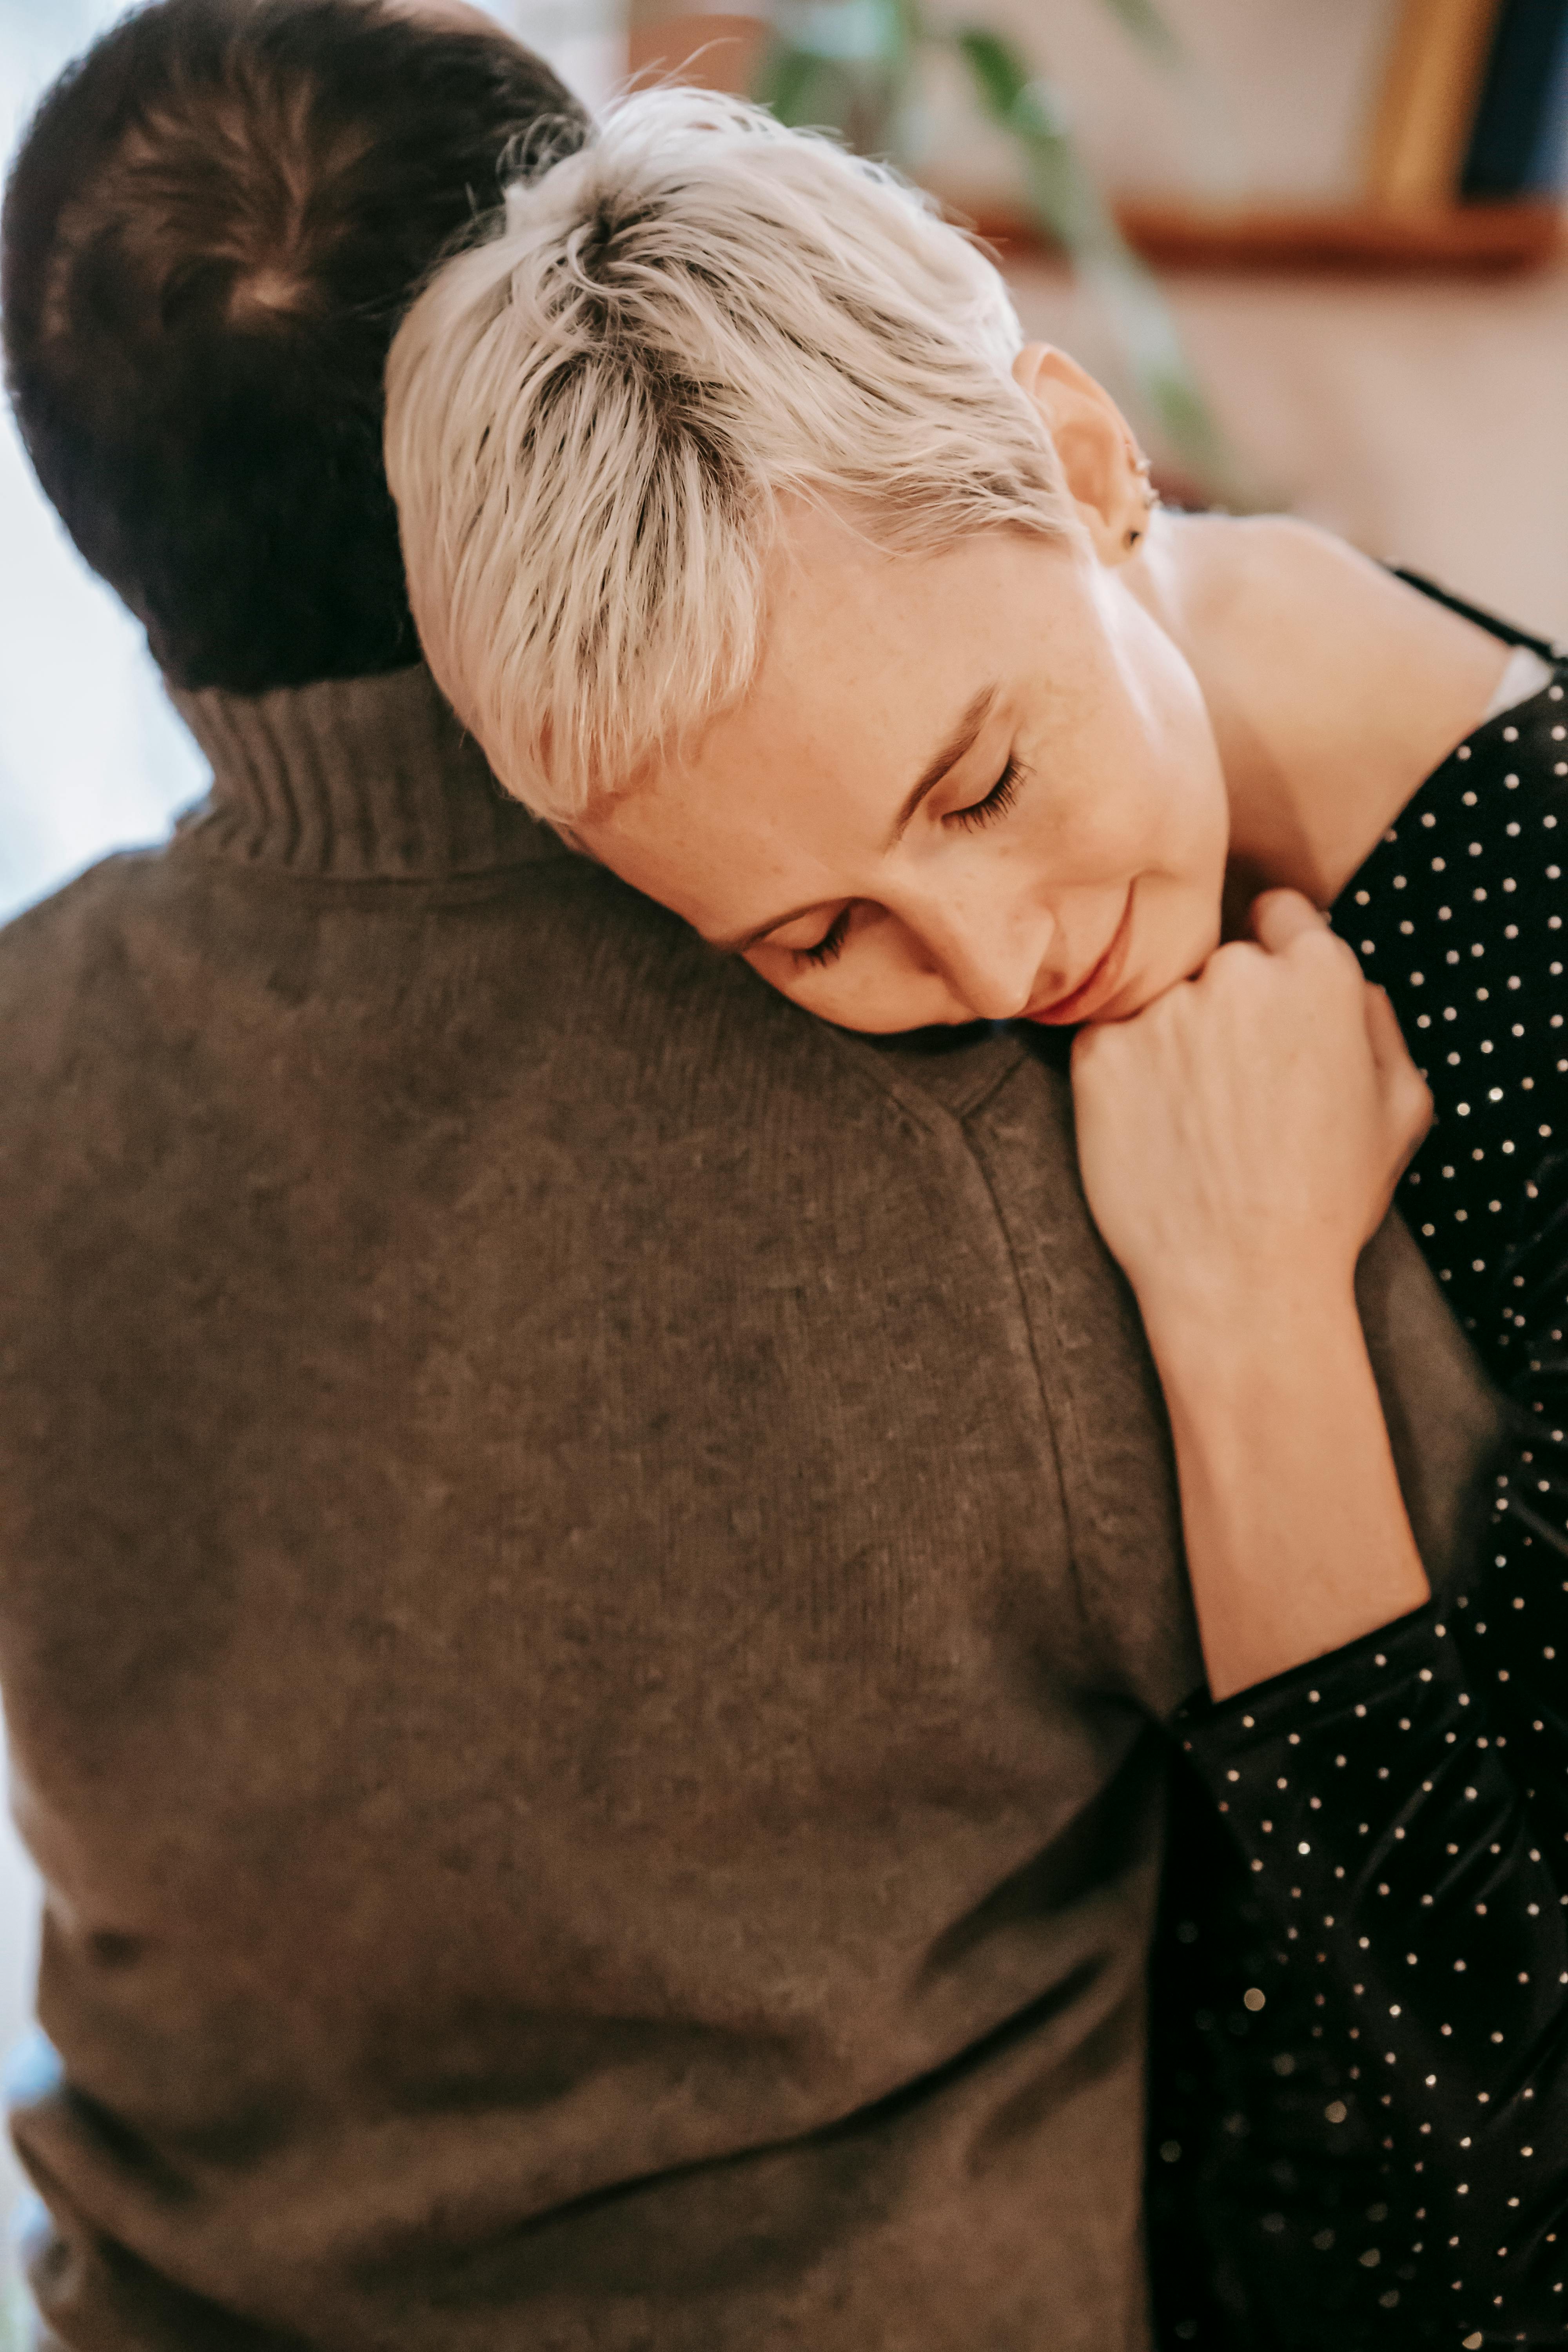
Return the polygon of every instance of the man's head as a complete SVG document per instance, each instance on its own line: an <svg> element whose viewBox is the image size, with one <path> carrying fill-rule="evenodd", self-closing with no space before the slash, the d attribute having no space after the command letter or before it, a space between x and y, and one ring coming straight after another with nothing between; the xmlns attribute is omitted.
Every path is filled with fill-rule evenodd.
<svg viewBox="0 0 1568 2352"><path fill-rule="evenodd" d="M454 0L159 0L121 20L54 86L16 154L5 199L0 274L7 379L20 429L41 482L83 554L144 623L154 656L177 684L247 692L391 669L418 658L381 451L384 356L400 315L435 264L486 215L522 162L568 150L583 137L583 111L539 58Z"/></svg>
<svg viewBox="0 0 1568 2352"><path fill-rule="evenodd" d="M1216 940L1227 814L1211 729L1190 667L1123 579L1149 523L1145 471L1115 405L1068 359L1023 343L1005 286L985 257L894 176L730 100L664 89L623 100L586 147L510 194L492 236L445 268L405 321L388 363L388 456L416 619L433 670L503 782L531 808L811 1009L852 1026L885 1030L1032 1013L1067 1021L1155 992L1199 963Z"/></svg>

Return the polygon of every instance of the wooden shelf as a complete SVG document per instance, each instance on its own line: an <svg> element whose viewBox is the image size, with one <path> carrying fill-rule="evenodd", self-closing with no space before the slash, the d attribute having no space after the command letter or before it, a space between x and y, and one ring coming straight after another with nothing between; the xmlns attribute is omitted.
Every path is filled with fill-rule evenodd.
<svg viewBox="0 0 1568 2352"><path fill-rule="evenodd" d="M1332 271L1373 274L1506 272L1544 264L1568 249L1563 212L1554 205L1542 202L1479 203L1426 210L1272 206L1215 207L1131 199L1117 207L1128 240L1148 261L1161 268L1204 270ZM1044 247L1048 242L1021 215L981 215L973 224L1002 250Z"/></svg>

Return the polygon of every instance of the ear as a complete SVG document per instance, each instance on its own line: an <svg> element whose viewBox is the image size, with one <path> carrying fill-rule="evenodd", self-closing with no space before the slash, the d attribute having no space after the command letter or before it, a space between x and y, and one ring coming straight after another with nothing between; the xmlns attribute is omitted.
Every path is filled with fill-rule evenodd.
<svg viewBox="0 0 1568 2352"><path fill-rule="evenodd" d="M1152 499L1144 462L1131 427L1106 391L1066 353L1049 345L1026 345L1013 364L1013 377L1040 413L1057 453L1066 488L1100 562L1109 566L1122 563L1144 547Z"/></svg>

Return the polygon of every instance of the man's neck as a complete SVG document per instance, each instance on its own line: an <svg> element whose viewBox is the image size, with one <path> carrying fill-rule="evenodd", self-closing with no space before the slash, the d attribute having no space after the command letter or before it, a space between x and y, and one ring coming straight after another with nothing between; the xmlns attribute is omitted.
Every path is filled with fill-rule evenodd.
<svg viewBox="0 0 1568 2352"><path fill-rule="evenodd" d="M1127 583L1180 646L1193 667L1211 714L1231 803L1232 837L1226 930L1260 888L1287 883L1325 906L1335 898L1427 775L1481 720L1510 656L1502 643L1326 534L1289 520L1158 516L1147 554L1127 571Z"/></svg>

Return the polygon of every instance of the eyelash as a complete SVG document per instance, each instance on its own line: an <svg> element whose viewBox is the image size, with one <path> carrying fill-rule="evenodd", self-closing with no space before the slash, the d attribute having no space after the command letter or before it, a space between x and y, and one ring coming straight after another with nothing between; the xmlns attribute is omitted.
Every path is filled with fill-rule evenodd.
<svg viewBox="0 0 1568 2352"><path fill-rule="evenodd" d="M841 954L847 934L853 906L847 906L843 908L821 940L808 949L793 950L797 965L819 968L833 962Z"/></svg>
<svg viewBox="0 0 1568 2352"><path fill-rule="evenodd" d="M1016 757L1010 756L1000 777L984 799L963 809L952 812L949 820L972 830L995 822L1006 814L1016 803L1022 771ZM843 950L848 932L852 906L844 908L822 940L810 948L792 950L796 965L819 969L835 962Z"/></svg>
<svg viewBox="0 0 1568 2352"><path fill-rule="evenodd" d="M1016 805L1022 770L1016 756L1010 756L999 779L984 799L965 808L952 812L947 821L970 829L974 829L997 821Z"/></svg>

